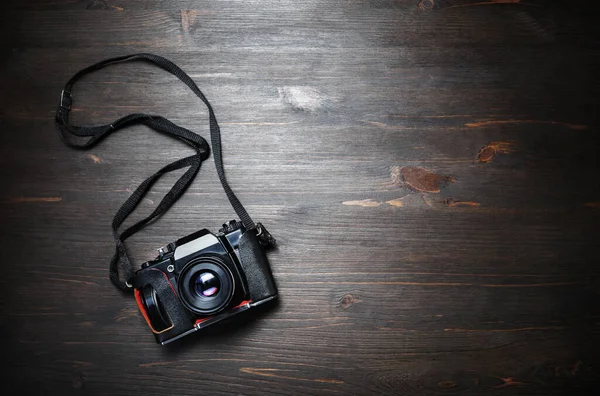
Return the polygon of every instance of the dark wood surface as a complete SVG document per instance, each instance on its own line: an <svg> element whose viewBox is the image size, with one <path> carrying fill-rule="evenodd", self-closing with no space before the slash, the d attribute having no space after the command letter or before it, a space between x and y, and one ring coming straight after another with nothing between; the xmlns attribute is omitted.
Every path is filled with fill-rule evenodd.
<svg viewBox="0 0 600 396"><path fill-rule="evenodd" d="M183 395L478 394L593 394L600 386L598 228L600 216L598 99L598 28L591 2L382 0L212 1L31 0L2 3L1 99L0 194L2 385L11 394ZM63 85L77 70L104 58L136 52L152 52L171 58L193 77L211 101L222 126L225 164L230 182L254 217L265 223L280 243L269 256L280 291L280 301L272 308L231 325L192 336L169 348L156 345L132 298L117 291L108 280L107 264L114 248L110 228L111 217L137 184L160 167L189 153L190 149L141 127L129 128L89 151L73 151L61 144L53 129L54 111ZM79 124L109 122L132 111L160 114L207 137L207 114L200 102L177 79L146 64L127 64L97 72L75 88L72 120ZM138 264L154 256L156 248L203 227L214 229L234 215L219 185L212 162L206 162L192 187L167 215L130 241L129 248ZM137 215L150 212L170 185L159 182Z"/></svg>

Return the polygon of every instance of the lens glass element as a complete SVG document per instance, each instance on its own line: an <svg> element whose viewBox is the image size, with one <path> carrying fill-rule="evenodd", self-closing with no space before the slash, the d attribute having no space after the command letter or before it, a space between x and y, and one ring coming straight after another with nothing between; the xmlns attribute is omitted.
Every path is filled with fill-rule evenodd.
<svg viewBox="0 0 600 396"><path fill-rule="evenodd" d="M195 289L197 294L201 296L207 297L211 297L216 295L220 288L220 281L217 275L211 271L209 271L200 273L195 282Z"/></svg>

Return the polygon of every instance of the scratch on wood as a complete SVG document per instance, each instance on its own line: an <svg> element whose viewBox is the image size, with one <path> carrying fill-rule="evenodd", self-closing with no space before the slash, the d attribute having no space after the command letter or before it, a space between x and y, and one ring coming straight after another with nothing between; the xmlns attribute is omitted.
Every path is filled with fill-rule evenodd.
<svg viewBox="0 0 600 396"><path fill-rule="evenodd" d="M19 197L17 198L13 198L10 202L17 203L21 203L40 202L58 202L62 201L62 197Z"/></svg>
<svg viewBox="0 0 600 396"><path fill-rule="evenodd" d="M452 198L448 198L445 200L441 202L443 203L450 207L461 207L459 206L468 207L479 207L480 203L472 201L456 201Z"/></svg>
<svg viewBox="0 0 600 396"><path fill-rule="evenodd" d="M183 360L179 359L176 361L162 361L138 364L138 367L145 367L166 366L174 366L175 364L194 363L212 361L231 361L240 362L251 361L248 359L226 358L203 358L201 359L187 359ZM285 364L284 362L280 364Z"/></svg>
<svg viewBox="0 0 600 396"><path fill-rule="evenodd" d="M475 115L469 114L452 114L448 115L389 115L389 118L399 118L406 119L423 118L427 119L428 118L459 118L472 117Z"/></svg>
<svg viewBox="0 0 600 396"><path fill-rule="evenodd" d="M13 316L67 316L67 315L71 316L74 314L59 312L61 313L43 313L37 312L39 313L6 313L6 315ZM76 314L74 315L78 315L80 314Z"/></svg>
<svg viewBox="0 0 600 396"><path fill-rule="evenodd" d="M91 154L86 155L95 163L98 164L103 163L103 160L99 157L95 155Z"/></svg>
<svg viewBox="0 0 600 396"><path fill-rule="evenodd" d="M552 283L546 283L524 284L483 284L480 286L489 287L544 287L563 286L582 285L582 282L556 282Z"/></svg>
<svg viewBox="0 0 600 396"><path fill-rule="evenodd" d="M272 368L259 368L243 367L239 369L239 371L248 374L275 378L296 380L322 383L339 384L344 384L344 381L340 380L323 378L312 379L278 374L279 371L292 371L290 370L283 370Z"/></svg>
<svg viewBox="0 0 600 396"><path fill-rule="evenodd" d="M491 0L489 1L472 3L453 5L447 8L455 8L464 7L475 6L483 5L504 4L517 4L521 3L521 0Z"/></svg>
<svg viewBox="0 0 600 396"><path fill-rule="evenodd" d="M517 381L516 382L514 377L505 377L507 378L500 377L496 377L503 381L503 384L496 386L496 388L501 388L509 386L518 385L526 385L526 383Z"/></svg>
<svg viewBox="0 0 600 396"><path fill-rule="evenodd" d="M65 1L61 1L49 2L43 4L45 5L56 5L71 4L79 2L79 0L67 0Z"/></svg>
<svg viewBox="0 0 600 396"><path fill-rule="evenodd" d="M382 128L389 128L392 126L390 125L382 122L372 121L365 121L366 123Z"/></svg>
<svg viewBox="0 0 600 396"><path fill-rule="evenodd" d="M220 123L220 125L248 125L267 126L279 126L290 125L298 123L299 122L296 121L292 122L228 122Z"/></svg>
<svg viewBox="0 0 600 396"><path fill-rule="evenodd" d="M90 285L98 286L99 285L93 282L84 281L71 279L51 278L45 278L48 280L58 281L74 283L79 283L83 284Z"/></svg>
<svg viewBox="0 0 600 396"><path fill-rule="evenodd" d="M477 122L469 123L465 124L465 126L473 128L486 126L490 125L513 124L540 124L557 125L564 126L571 129L576 130L583 130L588 129L586 125L568 123L549 120L537 120L527 119L523 120L515 119L508 120L489 120Z"/></svg>
<svg viewBox="0 0 600 396"><path fill-rule="evenodd" d="M484 284L455 282L420 282L398 281L307 281L299 282L291 281L291 283L309 284L354 285L406 285L429 286L460 286L483 287L497 288L504 287L508 288L521 287L521 288L528 287L548 287L572 285L583 285L583 282L566 282L546 283L524 284Z"/></svg>
<svg viewBox="0 0 600 396"><path fill-rule="evenodd" d="M293 327L296 329L300 329L304 330L309 329L318 329L330 327L345 326L351 326L354 324L347 322L348 323L344 322L345 323L337 323L321 325L311 326L305 327L299 326L301 327Z"/></svg>
<svg viewBox="0 0 600 396"><path fill-rule="evenodd" d="M118 341L63 341L62 344L65 345L131 345L131 341L116 342Z"/></svg>
<svg viewBox="0 0 600 396"><path fill-rule="evenodd" d="M496 154L503 153L503 154L510 153L512 148L513 143L509 141L494 141L483 147L478 154L478 161L484 163L488 163L494 158Z"/></svg>
<svg viewBox="0 0 600 396"><path fill-rule="evenodd" d="M312 281L296 282L292 281L291 283L310 284L320 284L318 285L327 284L336 285L340 284L349 285L405 285L428 286L477 286L477 284L468 283L450 282L419 282L397 281L354 281Z"/></svg>
<svg viewBox="0 0 600 396"><path fill-rule="evenodd" d="M196 74L188 74L193 78L214 78L229 77L233 76L233 73L198 73Z"/></svg>
<svg viewBox="0 0 600 396"><path fill-rule="evenodd" d="M158 46L162 44L163 44L160 40L156 39L152 41L127 41L112 43L108 44L108 45L113 46L129 46L133 45L146 46ZM79 110L74 108L72 111L76 111Z"/></svg>
<svg viewBox="0 0 600 396"><path fill-rule="evenodd" d="M64 360L60 359L62 360L56 360L53 362L58 363L67 363L72 364L75 366L83 366L90 367L94 366L94 363L90 362L74 360Z"/></svg>
<svg viewBox="0 0 600 396"><path fill-rule="evenodd" d="M341 203L344 205L354 206L373 207L377 207L381 205L381 202L378 202L372 199L366 199L364 200L345 201Z"/></svg>
<svg viewBox="0 0 600 396"><path fill-rule="evenodd" d="M483 332L502 333L506 333L526 331L552 330L563 330L567 328L563 326L548 326L546 327L525 327L521 328L499 329L476 329L454 328L445 328L444 331L447 332L469 333L474 332Z"/></svg>
<svg viewBox="0 0 600 396"><path fill-rule="evenodd" d="M392 130L419 130L422 128L418 127L412 127L401 125L389 124L381 122L375 121L361 120L361 122L376 126L383 129ZM459 128L451 127L447 127L446 130L457 129Z"/></svg>

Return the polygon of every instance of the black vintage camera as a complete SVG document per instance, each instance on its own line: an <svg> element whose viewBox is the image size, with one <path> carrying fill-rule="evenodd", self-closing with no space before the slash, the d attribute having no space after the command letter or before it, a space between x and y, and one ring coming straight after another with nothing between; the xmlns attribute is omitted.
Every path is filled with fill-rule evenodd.
<svg viewBox="0 0 600 396"><path fill-rule="evenodd" d="M85 68L74 75L66 84L60 96L55 119L55 127L62 141L71 148L91 148L110 134L132 125L143 124L160 133L173 137L193 148L196 154L175 161L165 166L142 182L118 210L112 222L112 228L115 239L115 252L110 262L109 273L111 282L123 292L134 291L139 308L159 343L166 344L193 332L273 299L277 296L277 289L263 247L274 246L275 240L262 224L254 222L227 182L222 157L220 128L210 103L189 75L168 59L153 54L141 53L107 59ZM154 260L144 263L141 270L136 272L125 248L126 240L165 213L183 194L195 178L203 161L209 157L210 147L203 137L160 116L135 113L118 119L110 124L91 126L77 126L69 124L69 115L73 102L73 86L82 76L111 65L130 61L142 61L149 62L174 75L189 87L208 109L210 133L216 171L227 198L242 222L231 220L216 234L201 230L159 249L159 256ZM119 228L135 209L156 181L164 175L184 168L188 168L172 186L151 214L121 232Z"/></svg>
<svg viewBox="0 0 600 396"><path fill-rule="evenodd" d="M266 231L259 223L256 229L246 230L241 222L233 220L225 223L219 233L214 234L205 229L180 239L159 250L159 256L154 260L144 263L131 280L139 308L155 336L158 343L166 344L198 330L273 299L277 296L277 289L261 241L264 241Z"/></svg>

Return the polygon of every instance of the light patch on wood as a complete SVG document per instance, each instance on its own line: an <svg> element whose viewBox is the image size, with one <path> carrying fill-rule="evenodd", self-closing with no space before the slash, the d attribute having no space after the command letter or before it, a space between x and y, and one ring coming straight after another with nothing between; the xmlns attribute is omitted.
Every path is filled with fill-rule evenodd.
<svg viewBox="0 0 600 396"><path fill-rule="evenodd" d="M491 125L514 124L543 124L564 126L571 129L576 130L583 130L587 129L587 125L576 124L547 120L536 120L528 119L524 120L514 119L510 119L508 120L487 120L478 122L474 122L465 124L465 126L473 128L487 126Z"/></svg>
<svg viewBox="0 0 600 396"><path fill-rule="evenodd" d="M95 163L98 164L103 163L103 160L99 157L95 155L91 154L86 155Z"/></svg>
<svg viewBox="0 0 600 396"><path fill-rule="evenodd" d="M181 24L183 32L189 32L195 27L197 20L198 16L203 15L212 15L212 11L196 10L181 10L180 15L181 13Z"/></svg>
<svg viewBox="0 0 600 396"><path fill-rule="evenodd" d="M398 198L396 199L395 199L387 201L385 202L388 204L395 207L400 207L404 206L404 204L402 200L404 198Z"/></svg>
<svg viewBox="0 0 600 396"><path fill-rule="evenodd" d="M328 96L322 93L318 90L312 87L306 86L286 86L282 87L278 87L278 92L281 100L291 106L293 110L311 112L317 110L325 105L325 103L329 100Z"/></svg>
<svg viewBox="0 0 600 396"><path fill-rule="evenodd" d="M341 203L344 205L353 206L374 207L377 207L381 205L381 202L376 201L372 199L366 199L364 200L345 201Z"/></svg>
<svg viewBox="0 0 600 396"><path fill-rule="evenodd" d="M259 368L243 367L238 370L243 373L260 376L267 377L296 380L322 383L339 384L344 384L344 381L340 380L323 378L315 378L317 379L306 378L281 374L278 372L285 371L293 371L291 370L283 370L272 368Z"/></svg>
<svg viewBox="0 0 600 396"><path fill-rule="evenodd" d="M200 73L198 74L188 74L193 78L220 78L229 77L233 76L233 73Z"/></svg>
<svg viewBox="0 0 600 396"><path fill-rule="evenodd" d="M112 8L118 11L124 11L124 8L123 7L115 6L116 5L111 5Z"/></svg>
<svg viewBox="0 0 600 396"><path fill-rule="evenodd" d="M588 202L590 203L585 203L584 206L589 207L589 208L600 209L600 202Z"/></svg>
<svg viewBox="0 0 600 396"><path fill-rule="evenodd" d="M382 128L389 128L392 127L388 124L382 122L374 121L365 121L366 123Z"/></svg>
<svg viewBox="0 0 600 396"><path fill-rule="evenodd" d="M181 10L181 23L183 31L188 32L190 31L190 26L192 26L195 22L197 17L196 13L192 10Z"/></svg>
<svg viewBox="0 0 600 396"><path fill-rule="evenodd" d="M21 203L40 202L58 202L62 201L62 197L19 197L17 198L13 198L10 202L17 203Z"/></svg>
<svg viewBox="0 0 600 396"><path fill-rule="evenodd" d="M392 183L396 185L401 186L404 184L402 178L401 171L401 167L399 166L391 166L390 169L390 175Z"/></svg>

